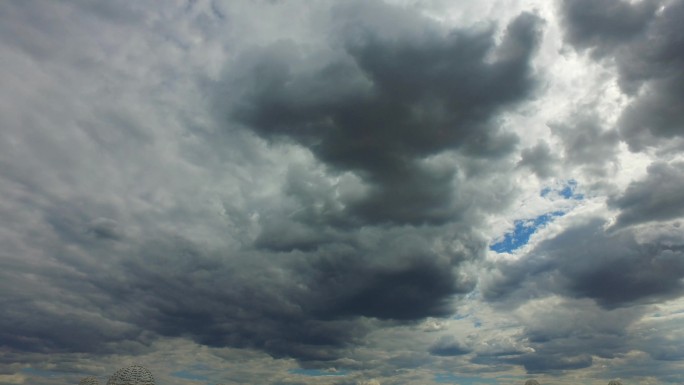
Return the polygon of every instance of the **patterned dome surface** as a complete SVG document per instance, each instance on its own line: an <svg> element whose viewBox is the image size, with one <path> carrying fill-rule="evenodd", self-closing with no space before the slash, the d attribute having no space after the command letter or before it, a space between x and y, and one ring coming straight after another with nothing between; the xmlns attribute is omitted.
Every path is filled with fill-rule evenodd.
<svg viewBox="0 0 684 385"><path fill-rule="evenodd" d="M89 376L91 377L86 377L82 379L79 383L79 385L99 385L99 383L96 377Z"/></svg>
<svg viewBox="0 0 684 385"><path fill-rule="evenodd" d="M614 380L610 381L609 381L608 385L623 385L620 381Z"/></svg>
<svg viewBox="0 0 684 385"><path fill-rule="evenodd" d="M120 369L112 375L106 385L155 385L154 379L150 371L143 367L138 365L135 365Z"/></svg>
<svg viewBox="0 0 684 385"><path fill-rule="evenodd" d="M527 380L525 383L525 385L540 385L538 381L534 380Z"/></svg>

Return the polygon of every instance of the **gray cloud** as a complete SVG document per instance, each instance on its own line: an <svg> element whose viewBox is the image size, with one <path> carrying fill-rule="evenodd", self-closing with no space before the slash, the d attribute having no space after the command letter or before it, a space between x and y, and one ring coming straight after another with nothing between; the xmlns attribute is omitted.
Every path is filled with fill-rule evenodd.
<svg viewBox="0 0 684 385"><path fill-rule="evenodd" d="M104 376L133 361L151 365L164 383L179 385L195 374L214 383L375 383L435 382L439 372L518 376L520 366L531 372L564 373L608 361L618 368L638 351L644 373L675 382L680 378L667 363L682 361L674 309L657 322L644 315L682 294L681 234L673 219L681 214L676 194L681 164L654 163L645 177L607 200L618 212L618 231L604 232L605 219L570 226L556 217L559 235L540 243L516 261L487 259L492 228L541 202L538 189L568 178L560 172L571 170L579 186L587 174L616 175L604 165L615 161L618 138L664 154L677 147L677 130L678 112L666 106L678 101L676 54L665 55L679 36L669 32L680 3L670 2L665 11L654 11L661 3L563 3L567 42L609 65L612 60L624 91L635 97L615 131L591 114L552 127L554 138L520 149L518 143L535 143L517 121L543 126L528 111L547 116L546 93L535 72L556 54L556 18L539 8L551 25L516 5L495 8L484 2L438 21L420 13L443 15L414 2L400 6L378 1L201 1L95 5L86 1L12 2L0 3L0 51L3 57L0 146L0 383L58 384L89 375ZM601 203L590 197L570 203L585 210ZM632 130L628 124L647 125L661 116L654 130ZM476 9L494 20L468 19ZM604 23L579 28L586 18ZM648 45L644 60L635 54Z"/></svg>
<svg viewBox="0 0 684 385"><path fill-rule="evenodd" d="M499 266L501 278L485 289L485 297L496 300L518 301L522 298L552 292L575 298L590 298L606 308L628 306L638 303L647 303L681 296L684 288L681 281L684 276L684 265L681 260L683 240L655 239L642 243L638 242L634 232L628 231L608 235L603 228L604 220L594 220L587 223L569 228L554 238L542 242L524 258L516 262L504 263Z"/></svg>
<svg viewBox="0 0 684 385"><path fill-rule="evenodd" d="M510 189L490 188L506 182L483 171L508 167L518 138L501 131L494 118L531 97L536 82L530 63L540 38L540 19L525 12L506 26L501 43L495 44L495 28L447 31L435 22L401 8L378 2L354 2L329 9L334 34L314 49L285 41L242 50L220 81L184 85L188 94L204 92L214 97L213 108L224 110L217 122L192 118L193 108L174 100L150 104L161 111L171 105L178 110L165 116L167 125L145 120L152 114L135 114L136 101L153 100L163 83L125 98L125 84L139 84L146 73L120 79L109 92L116 105L99 98L95 105L61 105L61 120L34 123L28 132L15 129L25 146L37 152L31 163L8 162L2 180L3 189L30 189L30 195L12 194L13 206L1 212L4 219L15 218L17 255L6 260L2 292L14 299L2 321L2 344L13 351L107 354L144 354L157 342L169 338L185 338L207 346L252 349L314 365L340 360L365 343L361 337L378 328L452 314L454 296L472 291L476 279L458 271L461 264L481 257L487 241L473 229L484 220L481 213L507 205L511 198ZM109 8L96 8L84 20L109 19L102 27L118 30L127 13L108 19ZM86 78L71 82L69 92L89 96L90 69L80 67ZM46 46L41 58L58 67L66 59ZM159 59L152 67L162 74L185 76ZM237 123L271 142L270 146L235 129ZM167 55L177 55L190 44L171 34L176 49ZM49 106L57 98L34 97L34 104ZM23 43L16 49L33 57L39 54ZM48 128L58 123L64 127L56 137ZM21 157L21 151L11 147L5 156ZM39 8L18 11L43 17ZM22 260L21 256L38 251L36 260ZM168 34L164 26L156 26L150 33ZM46 164L60 173L57 179L46 169ZM26 276L38 277L39 283L24 282ZM154 43L137 49L156 50ZM12 287L30 287L22 294ZM37 118L26 112L27 122Z"/></svg>
<svg viewBox="0 0 684 385"><path fill-rule="evenodd" d="M511 314L525 326L517 338L527 349L511 350L496 354L485 352L479 352L471 359L475 363L498 365L504 364L522 365L528 373L557 373L567 370L574 370L593 366L594 358L607 359L614 359L622 357L641 344L631 338L628 328L641 318L647 309L638 306L615 309L602 309L591 299L573 299L554 296L548 296L523 303Z"/></svg>
<svg viewBox="0 0 684 385"><path fill-rule="evenodd" d="M618 78L621 90L636 97L624 110L618 123L621 138L636 152L652 146L667 151L677 151L682 148L681 138L684 131L684 116L679 107L684 101L683 84L684 80L681 69L684 64L684 40L679 23L684 13L684 1L640 1L632 4L621 0L594 2L579 0L561 1L561 10L565 20L566 40L579 49L590 49L595 58L612 58L618 70Z"/></svg>
<svg viewBox="0 0 684 385"><path fill-rule="evenodd" d="M472 349L465 346L451 337L447 336L440 339L434 344L429 349L430 354L440 356L456 356L465 355L471 353Z"/></svg>
<svg viewBox="0 0 684 385"><path fill-rule="evenodd" d="M561 352L554 354L542 354L533 356L529 355L510 360L510 362L523 365L528 373L541 373L550 371L573 370L587 368L592 366L593 360L591 355L586 355L570 356L565 352Z"/></svg>
<svg viewBox="0 0 684 385"><path fill-rule="evenodd" d="M608 204L621 210L614 226L618 228L653 221L660 221L674 219L684 216L684 199L681 193L684 189L684 164L680 163L669 164L660 162L656 162L648 167L648 173L645 179L632 182L627 188L622 195L610 199Z"/></svg>
<svg viewBox="0 0 684 385"><path fill-rule="evenodd" d="M553 123L549 124L553 134L559 137L562 141L563 146L564 164L582 167L589 172L601 175L605 174L605 168L607 163L616 161L617 146L619 142L619 134L614 130L606 130L601 127L600 120L596 115L578 111L573 117L571 122L563 123Z"/></svg>
<svg viewBox="0 0 684 385"><path fill-rule="evenodd" d="M410 321L450 314L453 295L470 291L474 281L457 277L455 269L461 262L480 257L485 243L468 230L451 241L469 245L466 252L435 253L432 246L455 221L468 219L470 227L479 221L475 209L487 210L493 203L474 200L478 183L490 183L459 171L458 164L436 161L430 157L457 151L463 158L484 159L491 165L504 164L514 149L515 135L500 132L493 117L531 96L535 83L529 63L539 41L539 18L530 14L519 15L506 29L502 43L495 45L492 29L445 31L435 22L401 8L377 2L356 2L334 7L331 12L334 37L327 46L310 48L286 40L246 52L236 61L235 69L217 87L215 108L220 119L234 120L272 143L305 146L325 167L318 170L289 166L283 192L288 198L286 205L264 213L255 245L266 258L276 258L274 253L287 253L288 263L282 266L296 286L286 284L274 291L253 287L272 310L275 292L297 310L284 316L269 310L271 322L259 322L256 310L253 323L269 334L268 343L256 346L272 353L307 359L334 359L334 352L365 332L367 326L358 317L390 321ZM473 193L457 184L467 180L473 183ZM491 193L505 204L504 191ZM246 333L245 342L262 339ZM301 334L290 331L295 325L302 325ZM240 300L231 296L230 304Z"/></svg>
<svg viewBox="0 0 684 385"><path fill-rule="evenodd" d="M567 41L579 48L592 50L592 54L598 58L610 53L612 49L622 44L630 42L644 32L648 24L655 15L658 5L658 1L641 1L633 4L620 0L611 0L596 2L585 0L565 0L560 2L561 6L561 12L564 17Z"/></svg>
<svg viewBox="0 0 684 385"><path fill-rule="evenodd" d="M679 297L684 293L684 288L681 283L684 276L684 266L681 262L684 242L680 236L668 235L666 231L649 232L647 237L628 229L617 232L606 232L604 220L595 219L568 228L558 235L542 242L515 262L498 263L493 278L486 279L482 288L485 298L506 309L516 309L525 328L523 335L534 351L503 357L478 355L473 360L521 364L530 372L545 372L580 368L592 365L592 356L610 359L623 356L633 349L647 351L656 359L665 359L669 354L676 355L676 348L669 344L660 350L628 334L629 327L651 309L647 305Z"/></svg>
<svg viewBox="0 0 684 385"><path fill-rule="evenodd" d="M554 175L559 162L558 158L552 154L550 147L545 141L539 141L536 145L530 148L523 149L521 152L521 159L518 163L518 167L527 167L540 178L548 178Z"/></svg>

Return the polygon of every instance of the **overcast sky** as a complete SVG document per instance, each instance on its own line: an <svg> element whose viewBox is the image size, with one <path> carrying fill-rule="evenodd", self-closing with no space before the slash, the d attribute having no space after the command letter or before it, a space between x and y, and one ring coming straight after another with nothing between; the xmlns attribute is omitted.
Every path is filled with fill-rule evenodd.
<svg viewBox="0 0 684 385"><path fill-rule="evenodd" d="M137 363L150 369L160 384L390 385L395 384L521 384L532 377L542 384L604 384L615 378L626 384L684 384L684 0L315 0L170 0L166 1L8 0L0 4L0 384L62 385L95 375L103 385L116 369Z"/></svg>

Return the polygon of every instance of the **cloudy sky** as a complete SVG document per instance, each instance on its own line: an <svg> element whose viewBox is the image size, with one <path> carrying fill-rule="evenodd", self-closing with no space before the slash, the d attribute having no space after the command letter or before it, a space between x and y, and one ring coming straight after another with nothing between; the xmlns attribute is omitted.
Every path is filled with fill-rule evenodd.
<svg viewBox="0 0 684 385"><path fill-rule="evenodd" d="M230 0L106 1L8 0L0 5L0 384L58 385L95 375L103 384L116 369L137 363L150 368L160 384L390 385L395 384L520 384L533 377L543 384L604 384L615 378L626 384L684 383L684 32L683 0Z"/></svg>

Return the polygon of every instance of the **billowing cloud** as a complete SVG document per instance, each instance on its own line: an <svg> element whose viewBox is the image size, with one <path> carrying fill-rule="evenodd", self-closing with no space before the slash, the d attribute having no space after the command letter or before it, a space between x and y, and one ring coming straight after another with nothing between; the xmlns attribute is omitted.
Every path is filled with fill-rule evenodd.
<svg viewBox="0 0 684 385"><path fill-rule="evenodd" d="M503 308L514 309L525 325L523 335L534 351L503 358L496 358L493 362L512 362L522 364L530 372L546 372L590 367L594 357L615 359L638 347L643 350L642 343L634 339L629 331L646 312L651 311L650 305L682 296L684 288L681 283L684 276L682 261L683 240L676 230L644 233L633 230L614 232L607 230L604 220L590 219L569 227L561 233L538 244L516 261L500 263L483 286L485 298ZM675 347L669 343L667 348L658 351L668 351Z"/></svg>
<svg viewBox="0 0 684 385"><path fill-rule="evenodd" d="M548 178L554 175L554 166L557 166L558 160L552 153L548 143L541 141L534 146L530 148L522 150L521 155L521 161L517 164L521 167L527 167L539 177L542 178Z"/></svg>
<svg viewBox="0 0 684 385"><path fill-rule="evenodd" d="M680 163L670 164L660 162L651 164L648 168L648 174L645 179L633 182L628 186L623 195L612 198L609 202L611 206L621 209L614 225L619 227L653 221L662 221L684 217L684 199L680 193L684 187L684 165Z"/></svg>
<svg viewBox="0 0 684 385"><path fill-rule="evenodd" d="M563 146L564 164L583 168L589 172L605 176L607 164L615 162L618 148L619 136L615 130L606 130L600 126L600 119L596 116L580 112L574 116L572 121L567 123L556 123L550 125L552 132L561 139Z"/></svg>
<svg viewBox="0 0 684 385"><path fill-rule="evenodd" d="M447 337L439 340L430 348L429 352L434 355L443 356L455 356L464 355L470 353L471 349L465 346L452 338Z"/></svg>
<svg viewBox="0 0 684 385"><path fill-rule="evenodd" d="M5 2L0 4L0 50L3 60L0 126L0 383L54 385L94 376L102 382L119 367L142 363L163 383L269 384L521 383L533 372L540 382L573 383L620 376L639 381L681 383L682 352L678 329L682 313L683 243L679 221L682 216L681 102L680 1L558 1L456 3L439 1L195 1L93 5L87 1Z"/></svg>
<svg viewBox="0 0 684 385"><path fill-rule="evenodd" d="M3 322L3 342L8 348L29 351L120 353L133 347L140 352L160 337L184 337L212 347L229 346L263 350L275 356L317 361L334 360L380 322L421 320L429 316L447 316L452 310L452 296L472 290L475 280L458 272L459 263L481 257L486 242L469 229L477 223L481 202L467 207L478 181L460 171L454 155L503 163L514 150L516 136L502 131L494 119L505 109L530 97L535 83L530 63L540 38L540 19L526 12L509 23L499 44L494 39L495 27L448 30L429 19L395 6L377 2L356 2L325 9L332 24L320 33L335 33L312 52L294 42L282 41L242 51L224 79L203 85L216 87L210 107L219 110L218 135L241 137L234 129L239 124L271 142L280 140L304 158L282 160L285 177L272 185L272 194L256 199L239 192L222 201L223 216L211 215L193 196L195 188L179 191L175 176L152 175L163 170L164 159L146 159L137 152L141 145L152 148L169 133L129 122L109 109L89 111L103 121L64 118L64 133L80 143L85 158L101 150L111 158L102 164L122 179L107 179L108 196L89 181L98 179L99 166L91 170L57 144L22 137L29 148L42 143L47 149L35 159L38 168L50 161L78 185L64 185L68 194L61 199L45 179L32 179L12 161L5 186L32 186L32 196L16 195L18 207L41 206L37 219L44 227L32 244L17 245L18 249L37 248L52 265L34 271L20 258L10 257L5 284L14 299ZM192 140L178 146L177 173L207 183L197 163L212 175L211 159L197 160L196 146L204 145L219 153L241 147L258 151L260 145L256 138L243 137L243 143L216 147L211 132L191 125L178 131ZM38 274L41 278L24 294L9 287L23 287L22 274ZM124 152L132 149L131 159L145 162L145 168L124 161ZM11 10L41 17L43 9ZM203 17L221 18L221 10L212 8ZM209 231L200 222L209 215L215 229ZM171 118L184 125L186 109ZM144 179L127 188L131 174ZM255 169L253 164L236 171L240 175ZM222 99L227 87L236 101ZM90 17L109 17L103 8ZM447 248L435 249L437 242L451 243ZM232 231L226 243L218 234ZM22 215L11 206L6 215ZM237 206L230 199L242 200L247 206ZM81 106L64 106L76 114ZM175 196L167 195L162 189L173 188ZM47 319L54 327L41 330ZM31 128L44 136L41 125ZM74 92L85 92L77 82ZM469 189L458 184L474 183Z"/></svg>
<svg viewBox="0 0 684 385"><path fill-rule="evenodd" d="M427 161L429 157L450 150L459 150L467 156L496 160L512 152L516 142L515 134L501 132L494 119L504 108L527 98L535 86L530 61L539 41L539 17L524 13L510 23L500 44L495 44L492 30L445 30L433 21L396 7L374 2L353 2L333 9L336 42L332 50L309 52L291 42L279 42L246 55L241 66L247 69L222 87L240 92L236 106L230 106L230 115L258 134L270 140L289 140L306 147L332 170L352 172L359 176L367 188L364 196L343 202L346 216L369 223L443 223L456 215L459 208L456 174L460 171L456 165L434 165Z"/></svg>
<svg viewBox="0 0 684 385"><path fill-rule="evenodd" d="M646 30L648 24L655 15L658 8L658 1L641 1L634 4L620 0L610 0L598 3L585 0L565 0L560 2L561 10L565 23L567 38L570 43L582 49L590 49L594 57L602 57L613 48L636 38Z"/></svg>
<svg viewBox="0 0 684 385"><path fill-rule="evenodd" d="M492 299L514 301L551 292L575 298L590 298L606 308L629 306L635 303L647 303L680 296L683 288L681 282L684 272L682 256L682 238L674 239L664 234L661 238L642 240L634 230L608 234L603 220L594 219L568 228L560 234L540 243L519 260L499 264L499 270L484 295Z"/></svg>
<svg viewBox="0 0 684 385"><path fill-rule="evenodd" d="M680 1L641 1L633 3L619 0L600 2L577 0L561 1L561 9L565 21L567 42L580 49L589 49L594 57L599 59L612 58L616 66L620 88L635 98L623 112L618 123L621 136L633 151L637 151L656 146L664 150L680 150L684 123L684 116L678 107L684 100L684 95L681 91L684 38L678 25L684 10L684 4Z"/></svg>

